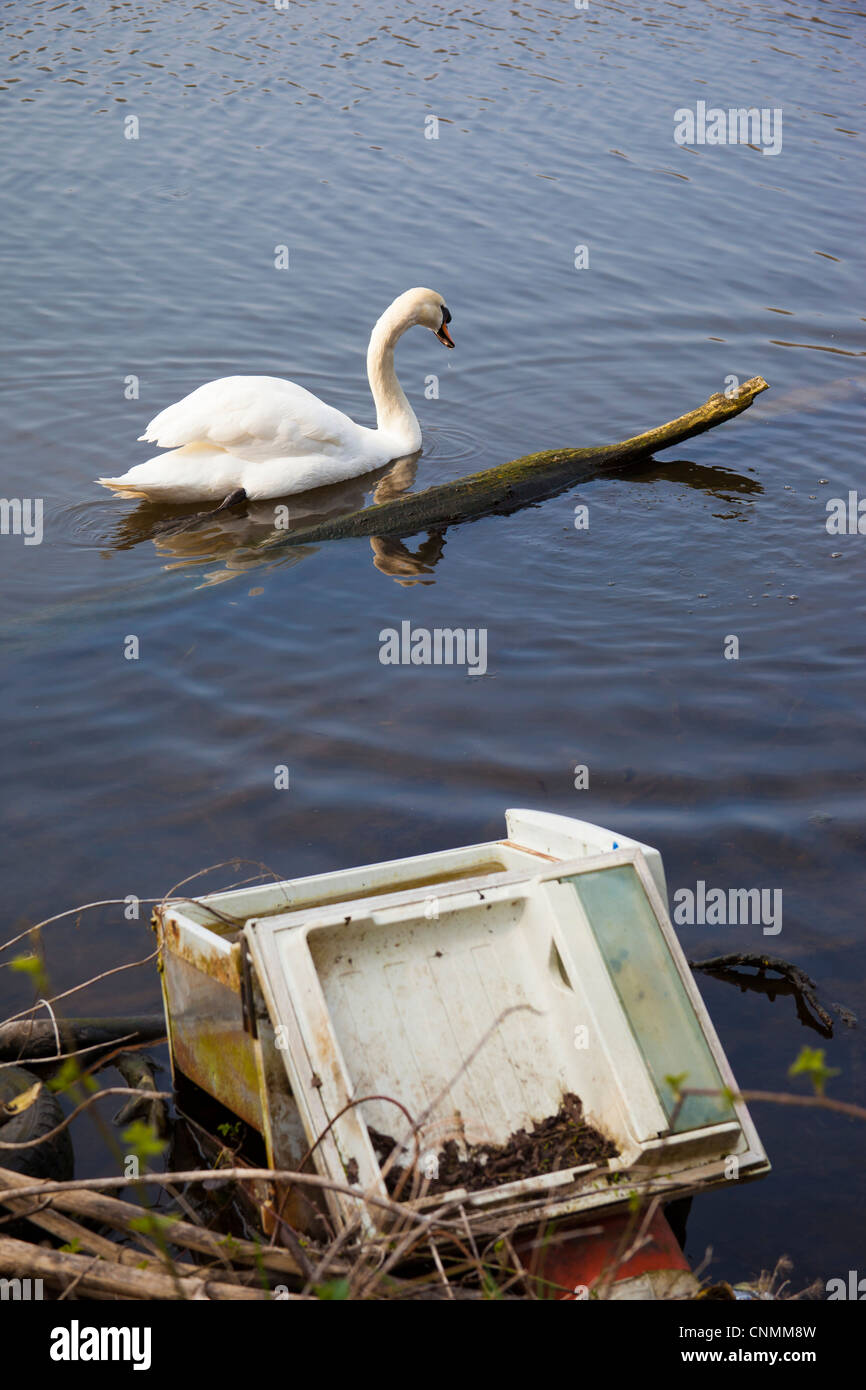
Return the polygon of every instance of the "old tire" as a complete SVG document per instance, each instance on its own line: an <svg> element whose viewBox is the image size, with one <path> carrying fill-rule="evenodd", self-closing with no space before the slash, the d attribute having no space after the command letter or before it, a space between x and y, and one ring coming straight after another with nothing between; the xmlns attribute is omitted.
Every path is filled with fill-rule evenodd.
<svg viewBox="0 0 866 1390"><path fill-rule="evenodd" d="M5 1143L19 1143L36 1140L56 1127L64 1118L62 1109L56 1096L43 1087L33 1103L19 1114L11 1116L4 1115L4 1106L40 1080L34 1073L19 1067L0 1067L0 1139ZM74 1158L72 1142L67 1128L50 1139L23 1149L0 1149L0 1165L32 1178L62 1181L71 1179L74 1174Z"/></svg>

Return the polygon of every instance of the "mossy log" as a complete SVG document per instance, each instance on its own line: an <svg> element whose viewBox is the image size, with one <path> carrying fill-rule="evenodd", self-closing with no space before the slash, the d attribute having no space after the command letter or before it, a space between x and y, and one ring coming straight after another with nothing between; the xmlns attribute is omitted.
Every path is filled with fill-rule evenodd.
<svg viewBox="0 0 866 1390"><path fill-rule="evenodd" d="M716 393L702 406L663 425L615 444L581 448L561 448L528 455L500 466L360 510L337 519L291 532L282 543L288 545L308 544L333 539L356 537L407 537L423 531L443 531L446 527L492 514L508 513L559 494L571 487L672 446L732 419L750 406L757 395L769 388L763 377L753 377L729 396Z"/></svg>

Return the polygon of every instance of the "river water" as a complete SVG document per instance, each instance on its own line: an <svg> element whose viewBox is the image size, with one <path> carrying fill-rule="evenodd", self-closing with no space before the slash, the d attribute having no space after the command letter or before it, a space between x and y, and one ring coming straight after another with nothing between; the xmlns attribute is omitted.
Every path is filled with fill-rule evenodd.
<svg viewBox="0 0 866 1390"><path fill-rule="evenodd" d="M783 930L701 924L678 928L689 957L762 950L794 960L819 982L821 998L864 1012L864 620L866 537L827 533L827 502L863 487L864 339L861 238L864 17L856 5L829 2L529 3L473 5L291 0L288 4L137 0L126 4L15 2L4 6L3 335L4 498L44 500L42 544L0 535L4 636L2 873L8 933L81 902L159 894L198 869L240 855L291 876L493 838L508 806L531 806L597 822L661 848L671 888L757 886L784 894ZM772 386L744 416L627 474L595 480L542 505L394 545L361 539L266 551L267 517L242 511L196 532L159 533L155 509L110 497L92 482L149 456L137 439L154 413L206 380L231 373L287 375L363 423L373 423L363 359L372 323L394 295L417 283L441 291L453 315L454 353L415 330L399 345L398 372L425 431L418 467L297 501L300 516L328 515L411 485L421 488L546 447L617 440L692 408L736 379L762 374ZM775 1170L766 1180L706 1196L692 1210L687 1253L720 1277L746 1277L790 1254L797 1288L862 1264L862 1125L828 1112L760 1105L753 1112ZM839 1023L828 1041L799 1022L794 1003L700 976L700 985L741 1087L806 1091L786 1073L803 1044L826 1047L833 1095L863 1101L863 1034ZM43 933L50 982L57 991L152 950L148 926L111 907L64 920ZM486 630L486 674L454 666L383 666L378 634L407 620L417 627ZM675 113L698 105L780 112L780 144L677 144ZM120 973L62 1004L68 1012L159 1008L153 965ZM99 1171L102 1156L88 1129L79 1135L79 1171ZM2 972L3 1004L30 1002L21 977Z"/></svg>

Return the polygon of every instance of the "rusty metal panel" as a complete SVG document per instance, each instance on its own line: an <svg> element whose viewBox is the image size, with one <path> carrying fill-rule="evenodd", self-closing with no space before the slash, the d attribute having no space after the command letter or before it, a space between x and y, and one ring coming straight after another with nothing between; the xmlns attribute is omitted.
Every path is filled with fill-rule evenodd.
<svg viewBox="0 0 866 1390"><path fill-rule="evenodd" d="M192 965L180 955L165 953L163 964L174 1064L192 1081L260 1132L265 1128L256 1043L244 1029L240 992Z"/></svg>
<svg viewBox="0 0 866 1390"><path fill-rule="evenodd" d="M223 983L229 989L239 993L241 986L240 949L237 945L227 947L220 939L199 929L197 935L188 925L185 929L174 917L161 916L158 911L156 915L161 948L167 955L183 959L196 969Z"/></svg>

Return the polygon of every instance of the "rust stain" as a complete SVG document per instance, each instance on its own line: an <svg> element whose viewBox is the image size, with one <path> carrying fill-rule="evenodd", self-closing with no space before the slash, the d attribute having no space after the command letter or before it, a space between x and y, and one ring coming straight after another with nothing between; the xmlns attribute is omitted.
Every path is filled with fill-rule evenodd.
<svg viewBox="0 0 866 1390"><path fill-rule="evenodd" d="M550 862L562 862L560 857L551 855L528 847L506 839L502 841L498 842L505 847L517 850L522 853L540 858Z"/></svg>
<svg viewBox="0 0 866 1390"><path fill-rule="evenodd" d="M187 1077L257 1130L263 1131L263 1119L258 1074L252 1041L242 1030L223 1028L212 1034L199 1028L189 1028L175 1020L173 1027L174 1056L176 1064Z"/></svg>
<svg viewBox="0 0 866 1390"><path fill-rule="evenodd" d="M259 1131L264 1127L257 1047L243 1026L237 959L224 957L216 962L200 950L187 951L180 945L177 924L165 920L163 930L165 1002L171 1031L173 1063L183 1074ZM220 970L208 968L218 962Z"/></svg>
<svg viewBox="0 0 866 1390"><path fill-rule="evenodd" d="M184 938L182 930L174 918L163 916L157 909L158 931L161 947L178 958L239 994L241 985L241 968L240 943L232 944L229 954L203 947Z"/></svg>

